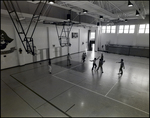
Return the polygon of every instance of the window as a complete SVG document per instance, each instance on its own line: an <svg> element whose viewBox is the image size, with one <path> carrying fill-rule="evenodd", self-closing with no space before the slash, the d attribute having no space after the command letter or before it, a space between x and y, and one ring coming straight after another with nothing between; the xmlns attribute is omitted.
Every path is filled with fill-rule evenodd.
<svg viewBox="0 0 150 118"><path fill-rule="evenodd" d="M91 32L91 39L94 39L95 37L95 32Z"/></svg>
<svg viewBox="0 0 150 118"><path fill-rule="evenodd" d="M124 29L124 33L128 33L129 29L129 25L125 25Z"/></svg>
<svg viewBox="0 0 150 118"><path fill-rule="evenodd" d="M116 27L117 26L111 26L111 33L115 33Z"/></svg>
<svg viewBox="0 0 150 118"><path fill-rule="evenodd" d="M121 25L119 27L119 33L123 33L123 29L124 27L125 26Z"/></svg>
<svg viewBox="0 0 150 118"><path fill-rule="evenodd" d="M146 25L145 33L149 33L149 24Z"/></svg>
<svg viewBox="0 0 150 118"><path fill-rule="evenodd" d="M139 29L139 33L144 33L145 28L145 24L141 24L143 25L140 25Z"/></svg>
<svg viewBox="0 0 150 118"><path fill-rule="evenodd" d="M107 26L107 33L110 33L110 26Z"/></svg>
<svg viewBox="0 0 150 118"><path fill-rule="evenodd" d="M107 26L102 26L102 33L105 33L106 27Z"/></svg>
<svg viewBox="0 0 150 118"><path fill-rule="evenodd" d="M130 25L130 28L129 33L134 33L135 25Z"/></svg>

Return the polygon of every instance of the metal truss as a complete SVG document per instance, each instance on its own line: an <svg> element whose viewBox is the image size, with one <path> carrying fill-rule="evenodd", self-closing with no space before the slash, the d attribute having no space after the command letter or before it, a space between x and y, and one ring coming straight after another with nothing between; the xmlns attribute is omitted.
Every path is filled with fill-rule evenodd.
<svg viewBox="0 0 150 118"><path fill-rule="evenodd" d="M61 47L63 47L68 46L66 47L71 46L70 42L69 41L69 36L72 28L74 24L79 24L81 23L77 23L70 21L66 22L68 21L61 22L57 22L49 23L44 21L43 24L52 24L56 26L56 29L59 42ZM58 26L62 26L61 32L58 31Z"/></svg>
<svg viewBox="0 0 150 118"><path fill-rule="evenodd" d="M16 30L21 41L24 48L28 55L29 54L35 55L34 48L33 35L37 25L40 17L44 8L46 4L47 0L46 0L44 4L42 3L44 5L41 5L41 1L39 2L35 11L32 17L28 27L26 31L25 33L25 31L22 24L17 12L16 11L16 10L12 1L7 1L3 0L3 2L11 19ZM34 24L33 30L30 37L29 35L28 37L28 33L33 20L35 21L35 26ZM41 9L39 14L38 15L37 11L39 8L40 6L40 10ZM19 28L20 26L21 31L19 31ZM14 21L16 20L17 22ZM15 19L14 17L15 15ZM19 26L18 28L18 24Z"/></svg>

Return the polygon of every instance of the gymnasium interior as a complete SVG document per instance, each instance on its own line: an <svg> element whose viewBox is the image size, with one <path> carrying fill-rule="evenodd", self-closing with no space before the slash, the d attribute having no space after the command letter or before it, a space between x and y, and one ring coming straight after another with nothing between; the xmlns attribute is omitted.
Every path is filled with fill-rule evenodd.
<svg viewBox="0 0 150 118"><path fill-rule="evenodd" d="M1 3L1 117L87 117L149 117L149 0L141 1L126 0L122 1L102 1L94 0L82 1L42 0L10 1L2 0ZM102 53L103 55L103 66L97 71ZM121 75L119 74L122 62L123 59L124 67ZM93 59L96 58L95 64L98 66L93 69ZM83 52L85 55L85 61L83 61ZM70 65L67 64L70 59ZM70 58L68 58L68 54L70 54ZM52 64L48 64L50 60Z"/></svg>

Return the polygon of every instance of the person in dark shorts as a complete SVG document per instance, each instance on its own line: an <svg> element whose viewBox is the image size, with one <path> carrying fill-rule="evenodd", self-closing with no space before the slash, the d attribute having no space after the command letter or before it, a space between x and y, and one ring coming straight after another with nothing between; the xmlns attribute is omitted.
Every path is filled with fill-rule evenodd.
<svg viewBox="0 0 150 118"><path fill-rule="evenodd" d="M51 64L51 59L49 59L49 73L51 74L52 69Z"/></svg>
<svg viewBox="0 0 150 118"><path fill-rule="evenodd" d="M84 64L86 56L86 55L85 51L82 55L82 61Z"/></svg>
<svg viewBox="0 0 150 118"><path fill-rule="evenodd" d="M71 57L69 53L68 52L67 59L67 66L71 65L71 60L70 62Z"/></svg>
<svg viewBox="0 0 150 118"><path fill-rule="evenodd" d="M101 58L99 61L99 64L97 70L98 72L100 66L101 69L102 74L103 72L103 63L106 61Z"/></svg>
<svg viewBox="0 0 150 118"><path fill-rule="evenodd" d="M98 56L98 58L94 58L94 60L89 60L94 63L93 64L92 71L95 66L95 70L97 66L96 62L99 58Z"/></svg>
<svg viewBox="0 0 150 118"><path fill-rule="evenodd" d="M124 62L122 58L120 62L116 62L116 63L120 63L120 66L118 75L120 75L120 73L122 77L123 73L123 69L125 69Z"/></svg>

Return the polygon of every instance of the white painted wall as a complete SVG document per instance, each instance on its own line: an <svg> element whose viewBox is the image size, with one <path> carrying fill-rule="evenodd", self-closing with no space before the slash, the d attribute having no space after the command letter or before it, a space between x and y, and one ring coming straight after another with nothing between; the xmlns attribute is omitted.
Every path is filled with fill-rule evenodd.
<svg viewBox="0 0 150 118"><path fill-rule="evenodd" d="M87 39L87 35L88 29L80 27L72 27L69 37L70 37L70 41L71 45L69 48L69 52L70 54L75 53L77 53L85 50L86 46ZM50 46L49 51L50 49L50 58L53 58L61 56L67 55L68 52L67 47L60 47L60 44L58 38L57 31L55 25L49 25L48 28L49 45ZM72 34L73 32L78 33L78 38L72 38ZM58 29L59 35L60 35L62 28L62 26L59 26ZM83 46L82 43L82 42L84 42ZM55 47L52 46L55 45Z"/></svg>
<svg viewBox="0 0 150 118"><path fill-rule="evenodd" d="M14 39L11 43L10 42L4 50L1 50L2 53L2 51L11 50L9 49L13 47L17 48L16 45L16 41L15 34L13 26L8 19L4 18L5 19L1 19L1 29L5 31L8 36L13 39ZM1 69L9 68L10 67L18 66L19 64L18 56L17 54L17 50L16 50L13 52L8 54L4 54L2 55L1 53ZM3 56L6 55L6 57Z"/></svg>
<svg viewBox="0 0 150 118"><path fill-rule="evenodd" d="M84 51L88 50L87 49L88 37L88 29L86 28L80 28L79 37L79 44L80 48L79 46L79 52ZM83 41L84 44L82 44Z"/></svg>
<svg viewBox="0 0 150 118"><path fill-rule="evenodd" d="M37 55L34 59L36 58L36 61L40 61L43 60L48 59L48 57L46 53L46 49L49 49L49 52L50 58L53 58L61 56L67 55L68 51L67 47L60 47L60 45L57 34L55 25L50 25L39 23L38 24L34 33L33 37L34 43L39 53L40 51L41 53ZM10 48L11 46L15 46L17 50L11 54L7 54L5 58L1 54L1 69L3 69L20 65L23 65L35 62L34 60L33 62L33 57L31 54L27 54L24 48L16 31L11 20L8 18L1 18L2 29L6 31L10 37L16 39L7 47ZM70 39L71 47L69 47L69 50L70 54L75 53L82 52L80 51L85 51L87 47L87 40L88 32L88 28L77 27L73 26L71 31L70 34ZM77 32L78 34L78 38L72 38L72 32ZM28 37L30 37L33 30L33 28L34 24L31 25L31 30L29 30ZM26 30L27 28L28 23L23 23L23 26ZM62 26L58 26L59 32L62 30ZM19 48L20 48L23 50L21 55L19 52ZM81 43L83 42L84 44Z"/></svg>
<svg viewBox="0 0 150 118"><path fill-rule="evenodd" d="M72 27L72 29L70 33L70 40L71 46L69 47L69 51L70 55L72 53L77 53L79 48L78 46L80 45L78 45L79 41L79 37L80 39L79 34L79 28L75 27ZM78 37L76 38L72 38L72 33L78 33Z"/></svg>
<svg viewBox="0 0 150 118"><path fill-rule="evenodd" d="M139 25L140 24L136 25L135 26L135 33L133 34L123 34L125 33L120 34L118 33L119 25L117 25L117 32L115 34L109 33L101 33L101 29L100 32L100 36L99 39L98 37L99 41L98 47L101 49L102 49L101 46L107 44L108 40L110 43L111 44L116 44L125 45L138 46L142 46L149 47L149 34L140 34L138 33Z"/></svg>

